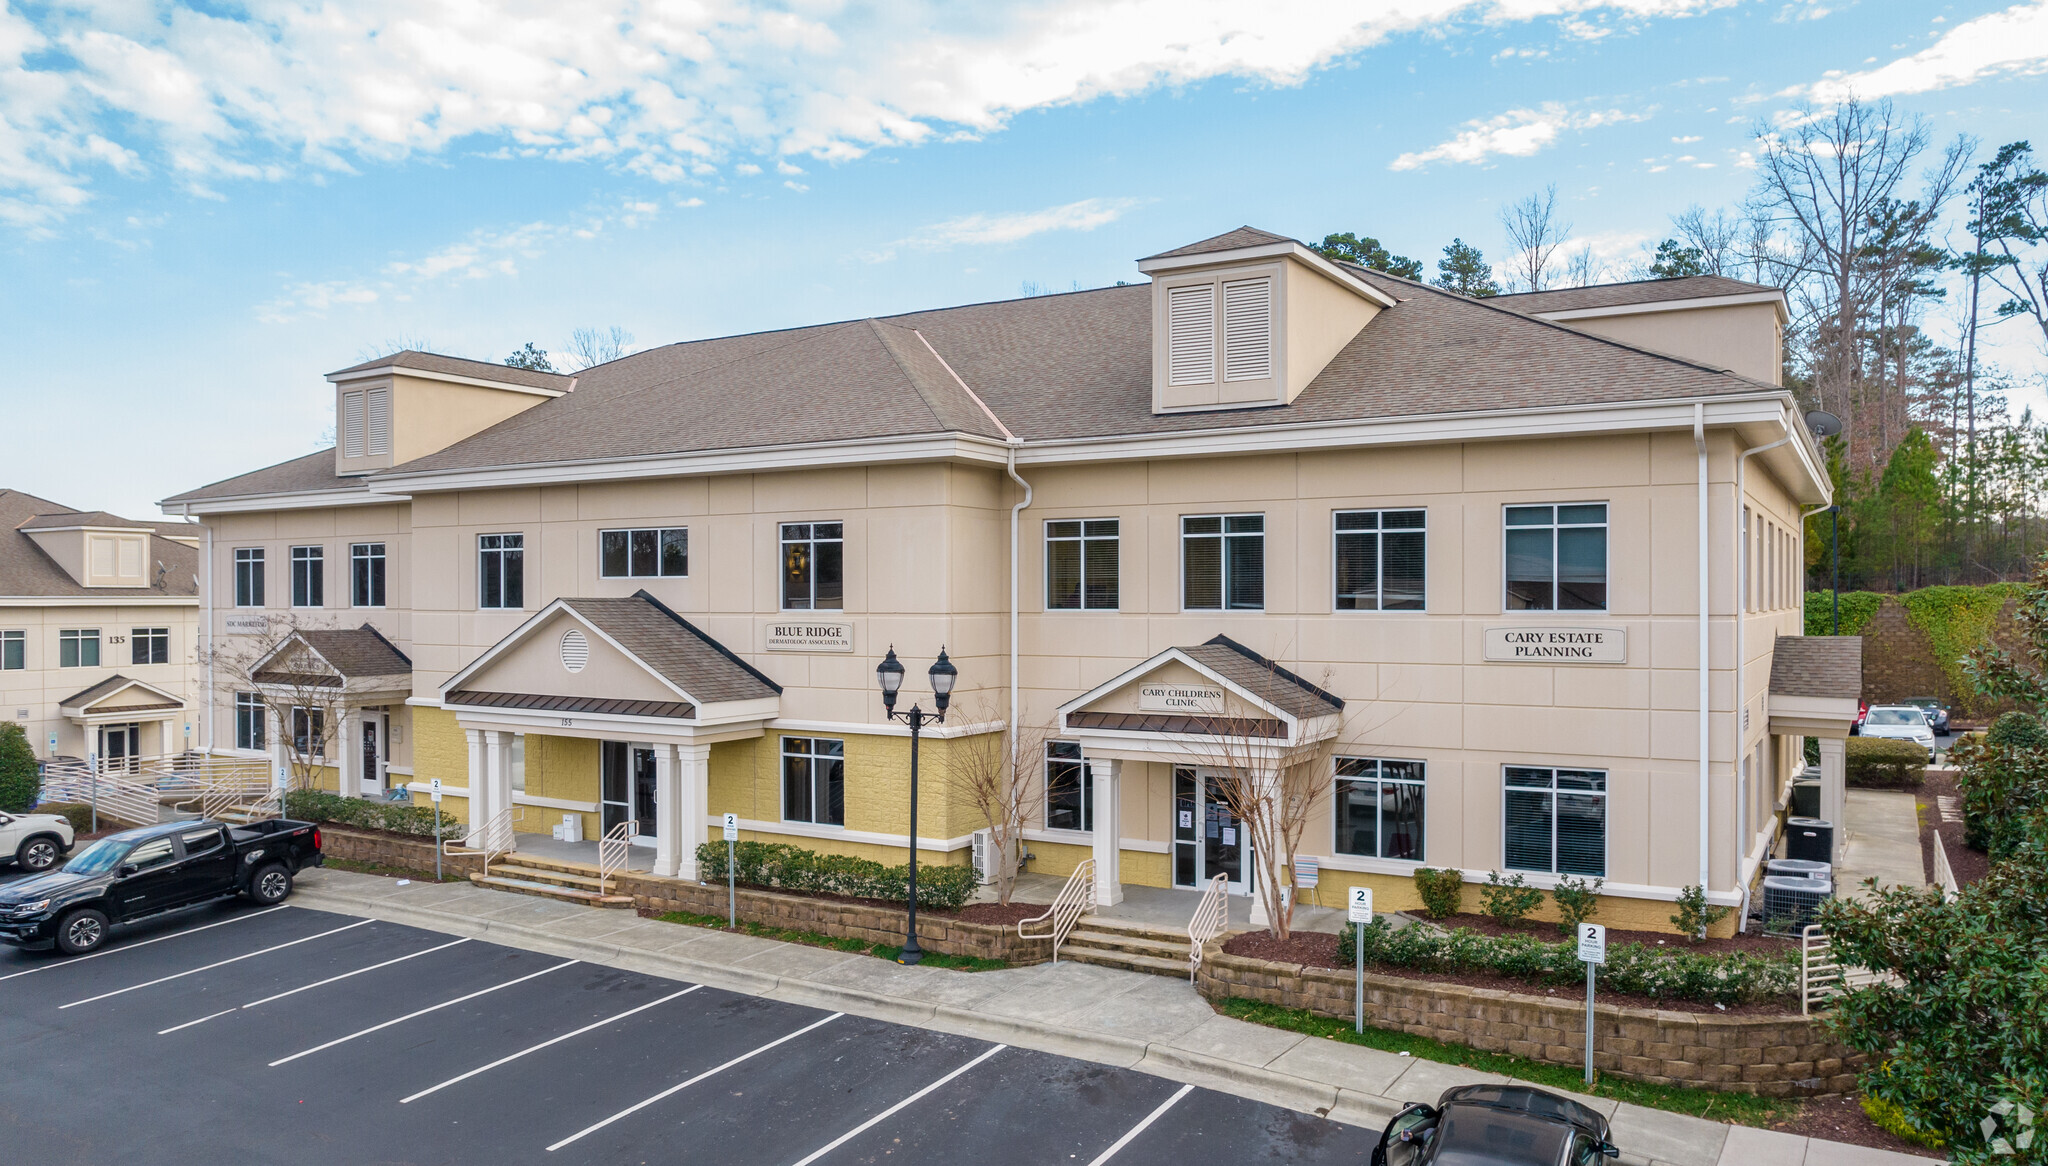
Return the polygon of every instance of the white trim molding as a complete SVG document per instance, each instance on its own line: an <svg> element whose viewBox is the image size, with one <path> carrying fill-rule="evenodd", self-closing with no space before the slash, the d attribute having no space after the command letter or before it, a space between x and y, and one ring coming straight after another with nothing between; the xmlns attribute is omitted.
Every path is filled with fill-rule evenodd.
<svg viewBox="0 0 2048 1166"><path fill-rule="evenodd" d="M565 376L570 383L568 388L558 389L525 385L481 377L473 377L397 365L385 365L374 368L356 370L345 374L331 374L324 378L335 385L398 376L488 388L551 398L564 396L573 390L577 377Z"/></svg>
<svg viewBox="0 0 2048 1166"><path fill-rule="evenodd" d="M1776 289L1758 292L1657 301L1644 303L1528 312L1530 316L1547 321L1563 323L1573 320L1761 304L1769 304L1775 306L1781 322L1790 322L1784 294Z"/></svg>

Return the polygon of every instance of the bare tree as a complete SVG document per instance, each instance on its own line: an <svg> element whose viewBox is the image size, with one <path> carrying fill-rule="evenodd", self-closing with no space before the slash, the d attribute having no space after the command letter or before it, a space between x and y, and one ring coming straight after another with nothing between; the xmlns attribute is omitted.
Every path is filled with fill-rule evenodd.
<svg viewBox="0 0 2048 1166"><path fill-rule="evenodd" d="M283 743L291 772L290 789L317 789L322 770L338 766L338 752L333 748L345 710L343 679L295 636L303 629L278 616L266 616L266 634L249 637L210 637L211 644L202 657L213 666L216 675L247 683L263 697L269 740Z"/></svg>
<svg viewBox="0 0 2048 1166"><path fill-rule="evenodd" d="M1561 266L1561 274L1557 286L1570 287L1584 287L1603 281L1606 272L1598 262L1590 245L1584 245L1565 257Z"/></svg>
<svg viewBox="0 0 2048 1166"><path fill-rule="evenodd" d="M1238 710L1225 717L1213 718L1213 735L1195 749L1203 766L1215 770L1222 799L1243 830L1252 853L1256 890L1266 910L1269 930L1279 940L1289 938L1295 897L1292 893L1294 864L1303 834L1316 810L1332 794L1332 759L1337 733L1316 742L1284 745L1269 742L1270 722L1261 711Z"/></svg>
<svg viewBox="0 0 2048 1166"><path fill-rule="evenodd" d="M998 901L1008 905L1014 891L1022 840L1030 808L1040 803L1046 743L1056 735L1051 726L1018 726L1015 731L978 734L953 740L947 751L947 782L954 795L983 819L990 830ZM984 699L972 719L982 723L995 723L1003 718L993 701Z"/></svg>
<svg viewBox="0 0 2048 1166"><path fill-rule="evenodd" d="M1717 208L1710 214L1700 204L1694 203L1670 219L1680 241L1686 246L1698 251L1707 274L1730 275L1740 262L1739 242L1746 226L1745 221L1721 208Z"/></svg>
<svg viewBox="0 0 2048 1166"><path fill-rule="evenodd" d="M366 342L358 348L358 359L366 362L407 350L427 352L439 351L425 335L406 332L402 332L377 342Z"/></svg>
<svg viewBox="0 0 2048 1166"><path fill-rule="evenodd" d="M1552 286L1552 264L1571 231L1571 224L1558 218L1554 183L1502 210L1500 218L1513 254L1507 263L1507 280L1512 291L1525 292L1543 291Z"/></svg>
<svg viewBox="0 0 2048 1166"><path fill-rule="evenodd" d="M578 371L621 358L631 352L634 341L634 336L616 324L607 329L577 328L572 332L568 356L571 363L571 371Z"/></svg>

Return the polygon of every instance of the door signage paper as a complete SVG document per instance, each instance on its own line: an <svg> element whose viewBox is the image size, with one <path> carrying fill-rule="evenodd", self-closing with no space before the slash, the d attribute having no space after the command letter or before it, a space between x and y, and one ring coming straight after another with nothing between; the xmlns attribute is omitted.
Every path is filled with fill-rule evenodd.
<svg viewBox="0 0 2048 1166"><path fill-rule="evenodd" d="M1206 715L1221 715L1224 711L1224 690L1219 687L1203 685L1148 683L1139 685L1138 702L1140 711Z"/></svg>
<svg viewBox="0 0 2048 1166"><path fill-rule="evenodd" d="M1620 627L1599 628L1536 627L1487 627L1484 658L1489 661L1563 664L1584 663L1605 663L1618 664L1626 662L1626 631Z"/></svg>
<svg viewBox="0 0 2048 1166"><path fill-rule="evenodd" d="M1179 815L1179 829L1192 829L1193 823L1193 812L1189 810L1180 810ZM53 733L51 749L55 750L55 737Z"/></svg>
<svg viewBox="0 0 2048 1166"><path fill-rule="evenodd" d="M853 635L850 623L826 621L788 621L766 624L765 651L834 652L851 653L854 649Z"/></svg>

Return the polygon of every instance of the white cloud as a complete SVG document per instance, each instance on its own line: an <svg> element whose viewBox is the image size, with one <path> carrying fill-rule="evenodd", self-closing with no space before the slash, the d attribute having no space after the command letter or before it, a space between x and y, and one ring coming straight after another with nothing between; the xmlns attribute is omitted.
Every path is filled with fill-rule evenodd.
<svg viewBox="0 0 2048 1166"><path fill-rule="evenodd" d="M596 164L664 182L706 178L742 158L846 160L880 148L996 133L1020 112L1231 76L1282 87L1399 34L1438 34L1451 20L1497 25L1588 16L1635 21L1692 15L1728 0L1274 0L1248 8L1237 0L1017 0L966 6L919 0L884 6L776 5L767 0L365 0L251 0L232 6L126 0L76 0L22 11L0 3L0 222L31 227L53 223L85 202L91 181L109 171L165 175L194 192L219 193L227 183L361 169L455 150Z"/></svg>
<svg viewBox="0 0 2048 1166"><path fill-rule="evenodd" d="M1964 22L1946 31L1931 47L1879 67L1858 72L1831 71L1815 84L1786 91L1786 96L1806 96L1823 103L1833 103L1853 96L1870 99L1948 89L2005 74L2034 75L2048 70L2048 0L2040 0Z"/></svg>
<svg viewBox="0 0 2048 1166"><path fill-rule="evenodd" d="M1064 230L1087 231L1114 221L1145 200L1130 198L1107 199L1091 198L1035 211L994 214L976 213L929 225L910 237L899 242L903 245L924 248L1013 243L1042 233Z"/></svg>
<svg viewBox="0 0 2048 1166"><path fill-rule="evenodd" d="M1435 161L1476 165L1496 155L1529 157L1552 145L1564 130L1586 130L1614 123L1644 121L1650 113L1630 113L1619 110L1573 111L1558 103L1546 103L1538 109L1511 110L1488 119L1470 121L1456 136L1427 150L1400 154L1389 166L1396 171L1420 169Z"/></svg>

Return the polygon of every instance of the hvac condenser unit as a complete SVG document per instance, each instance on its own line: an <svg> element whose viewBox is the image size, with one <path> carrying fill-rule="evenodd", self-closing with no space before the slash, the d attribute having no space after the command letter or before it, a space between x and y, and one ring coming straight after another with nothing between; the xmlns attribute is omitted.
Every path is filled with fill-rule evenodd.
<svg viewBox="0 0 2048 1166"><path fill-rule="evenodd" d="M1828 879L1767 876L1763 881L1762 907L1767 933L1796 935L1806 926L1814 922L1820 905L1832 896L1832 884Z"/></svg>
<svg viewBox="0 0 2048 1166"><path fill-rule="evenodd" d="M995 881L998 871L996 851L992 830L984 829L974 831L971 836L972 862L982 885L987 885ZM1017 855L1018 840L1013 836L1008 849L1011 869L1015 870L1018 864Z"/></svg>

